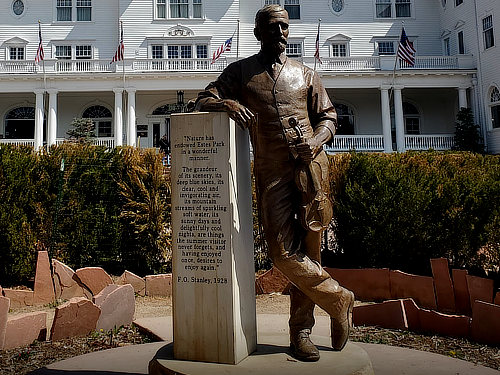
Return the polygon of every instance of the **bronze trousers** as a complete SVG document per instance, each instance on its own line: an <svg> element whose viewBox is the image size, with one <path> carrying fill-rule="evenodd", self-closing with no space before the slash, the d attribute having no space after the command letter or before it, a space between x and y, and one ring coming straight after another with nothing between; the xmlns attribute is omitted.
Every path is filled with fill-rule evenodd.
<svg viewBox="0 0 500 375"><path fill-rule="evenodd" d="M297 164L296 160L282 161L255 158L255 169L259 206L263 228L268 247L269 256L275 266L290 280L293 285L290 292L291 301L290 332L295 333L302 330L311 330L314 324L313 310L316 304L333 317L337 317L338 311L337 303L342 293L342 289L337 282L320 266L320 255L321 233L309 231L302 227L298 218L300 202L300 194L294 180Z"/></svg>

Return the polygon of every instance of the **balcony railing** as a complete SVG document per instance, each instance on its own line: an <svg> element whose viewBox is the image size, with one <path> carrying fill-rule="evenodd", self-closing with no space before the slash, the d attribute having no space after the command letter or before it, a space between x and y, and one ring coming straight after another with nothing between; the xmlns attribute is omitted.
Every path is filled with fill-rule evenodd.
<svg viewBox="0 0 500 375"><path fill-rule="evenodd" d="M125 69L125 73L144 72L180 72L209 71L220 72L235 58L219 58L213 65L210 58L202 59L149 59L135 58L110 64L110 60L61 60L47 59L42 63L36 64L32 61L0 61L0 74L25 73L42 73L44 69L47 74L82 73L122 73ZM347 72L393 70L396 56L351 56L349 57L328 57L322 58L322 63L316 65L316 70L323 72ZM398 62L397 67L400 70L434 69L438 70L475 69L475 64L471 55L458 55L456 56L417 56L415 66L411 67L406 62ZM303 57L298 59L309 67L314 68L314 57Z"/></svg>
<svg viewBox="0 0 500 375"><path fill-rule="evenodd" d="M384 150L384 144L382 135L336 135L333 139L333 145L324 147L326 152L334 152L357 151L364 151L379 152Z"/></svg>
<svg viewBox="0 0 500 375"><path fill-rule="evenodd" d="M405 135L405 148L409 150L426 150L430 149L439 150L449 150L453 148L454 142L454 134L431 134L429 135Z"/></svg>

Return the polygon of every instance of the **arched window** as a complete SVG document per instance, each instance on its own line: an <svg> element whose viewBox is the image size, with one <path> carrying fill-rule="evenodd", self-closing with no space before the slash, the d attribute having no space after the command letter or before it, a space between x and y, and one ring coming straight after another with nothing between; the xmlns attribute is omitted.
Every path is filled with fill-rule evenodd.
<svg viewBox="0 0 500 375"><path fill-rule="evenodd" d="M35 117L35 107L19 107L14 109L7 113L5 117L5 138L10 139L34 139Z"/></svg>
<svg viewBox="0 0 500 375"><path fill-rule="evenodd" d="M93 106L89 107L83 112L82 118L90 118L94 122L96 129L96 133L98 137L113 137L112 124L112 115L110 110L102 106L98 105Z"/></svg>
<svg viewBox="0 0 500 375"><path fill-rule="evenodd" d="M493 87L491 91L490 100L491 114L492 128L500 128L500 93L497 87Z"/></svg>
<svg viewBox="0 0 500 375"><path fill-rule="evenodd" d="M355 135L354 127L355 121L354 111L348 105L339 103L334 103L334 106L337 113L337 118L338 124L337 135Z"/></svg>
<svg viewBox="0 0 500 375"><path fill-rule="evenodd" d="M403 109L405 128L405 133L409 135L416 135L420 134L420 114L417 108L412 104L407 102L403 102Z"/></svg>

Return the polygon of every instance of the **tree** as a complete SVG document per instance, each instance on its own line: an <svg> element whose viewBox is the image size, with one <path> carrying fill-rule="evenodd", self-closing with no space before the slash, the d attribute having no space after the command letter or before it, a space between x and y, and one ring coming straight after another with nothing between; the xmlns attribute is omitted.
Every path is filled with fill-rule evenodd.
<svg viewBox="0 0 500 375"><path fill-rule="evenodd" d="M68 136L69 135L72 142L83 144L88 144L92 143L94 138L96 137L95 132L95 125L91 118L74 118L70 125L71 129L67 131Z"/></svg>
<svg viewBox="0 0 500 375"><path fill-rule="evenodd" d="M459 111L457 115L457 119L454 140L454 149L458 150L476 152L483 152L484 150L483 144L482 144L479 132L479 126L473 123L474 121L471 109L462 107Z"/></svg>

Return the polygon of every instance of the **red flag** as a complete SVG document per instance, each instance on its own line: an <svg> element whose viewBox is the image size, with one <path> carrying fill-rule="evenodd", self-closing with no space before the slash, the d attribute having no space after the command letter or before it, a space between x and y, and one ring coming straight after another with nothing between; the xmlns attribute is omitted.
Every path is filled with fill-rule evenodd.
<svg viewBox="0 0 500 375"><path fill-rule="evenodd" d="M121 32L120 41L114 56L111 62L109 63L111 64L118 61L122 61L124 58L124 52L123 33L123 25L121 22Z"/></svg>
<svg viewBox="0 0 500 375"><path fill-rule="evenodd" d="M320 45L319 41L320 33L320 25L318 22L318 27L316 39L315 46L315 52L314 57L319 61L320 65L322 62L320 58L320 50L319 52Z"/></svg>
<svg viewBox="0 0 500 375"><path fill-rule="evenodd" d="M416 51L413 45L408 39L405 31L403 26L402 30L401 37L398 48L397 55L400 59L404 60L408 65L413 67L415 64L415 55Z"/></svg>
<svg viewBox="0 0 500 375"><path fill-rule="evenodd" d="M228 39L213 53L213 57L211 63L212 64L226 51L230 51L231 49L232 41L233 37L232 37Z"/></svg>
<svg viewBox="0 0 500 375"><path fill-rule="evenodd" d="M38 62L44 60L44 52L43 48L42 39L41 24L39 20L39 43L37 51L35 58L35 63L40 63Z"/></svg>

